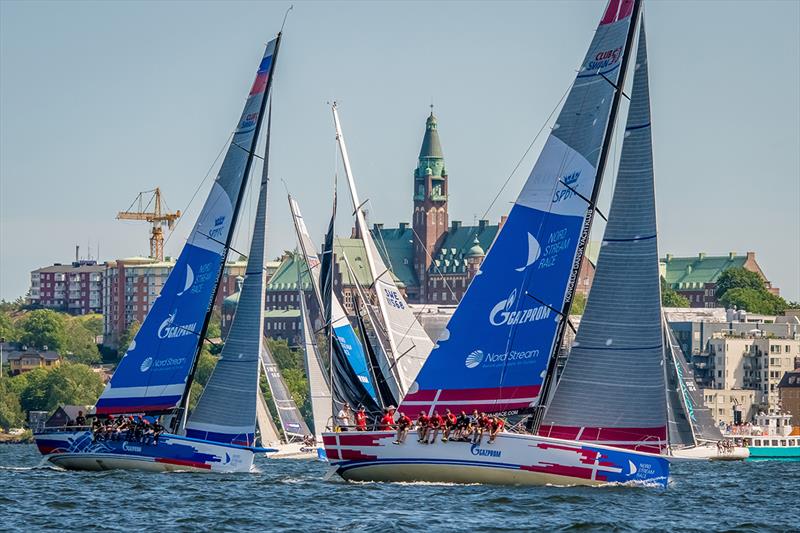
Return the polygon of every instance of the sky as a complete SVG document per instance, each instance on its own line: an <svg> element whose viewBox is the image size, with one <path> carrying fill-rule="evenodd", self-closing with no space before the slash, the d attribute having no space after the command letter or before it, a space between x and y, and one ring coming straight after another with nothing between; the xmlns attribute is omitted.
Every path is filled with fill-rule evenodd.
<svg viewBox="0 0 800 533"><path fill-rule="evenodd" d="M186 212L166 245L166 255L178 255L210 187L216 160L236 123L266 42L278 31L289 2L49 2L0 0L0 298L13 299L27 293L32 269L74 259L77 244L81 255L103 260L148 254L148 224L114 219L140 192L160 186L169 208ZM274 84L268 250L272 258L296 245L286 198L287 189L298 199L312 233L319 243L329 217L334 174L339 168L329 101L337 100L359 194L368 200L369 221L391 225L411 219L413 174L430 105L434 103L449 176L451 219L471 223L485 214L494 223L509 209L539 154L546 129L516 171L512 172L572 81L605 5L597 1L479 2L295 2L287 21ZM662 1L645 3L650 71L660 254L687 255L754 251L766 275L787 299L800 300L800 1ZM247 251L256 193L250 192L234 247ZM347 191L340 188L339 234L349 234Z"/></svg>

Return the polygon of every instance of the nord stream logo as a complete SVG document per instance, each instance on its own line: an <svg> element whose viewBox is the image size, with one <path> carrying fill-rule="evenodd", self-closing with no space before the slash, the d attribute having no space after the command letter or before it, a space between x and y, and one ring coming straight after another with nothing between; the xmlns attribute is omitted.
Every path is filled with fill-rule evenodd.
<svg viewBox="0 0 800 533"><path fill-rule="evenodd" d="M173 325L178 310L174 310L161 324L158 330L158 338L162 339L182 337L188 335L193 335L196 327L196 323L181 325Z"/></svg>
<svg viewBox="0 0 800 533"><path fill-rule="evenodd" d="M541 306L524 309L520 309L516 311L512 311L517 295L516 288L511 293L508 298L502 300L495 305L490 313L489 318L490 323L495 326L522 324L539 320L544 319L550 316L550 309L545 306Z"/></svg>
<svg viewBox="0 0 800 533"><path fill-rule="evenodd" d="M477 446L479 444L473 444L470 449L471 454L475 456L494 457L501 457L502 453L500 450L490 449L483 449Z"/></svg>
<svg viewBox="0 0 800 533"><path fill-rule="evenodd" d="M465 366L471 369L479 366L484 359L484 352L481 350L475 350L468 355L465 360Z"/></svg>

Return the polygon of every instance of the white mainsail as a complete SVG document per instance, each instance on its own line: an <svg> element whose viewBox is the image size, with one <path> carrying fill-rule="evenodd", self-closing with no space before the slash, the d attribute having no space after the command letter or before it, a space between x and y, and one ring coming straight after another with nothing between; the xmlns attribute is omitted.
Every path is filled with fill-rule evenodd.
<svg viewBox="0 0 800 533"><path fill-rule="evenodd" d="M391 273L383 261L367 227L354 180L336 106L332 106L337 138L351 195L358 230L365 247L367 262L373 280L375 292L391 354L377 354L380 370L388 386L398 401L402 400L432 350L434 345L411 310L394 281Z"/></svg>

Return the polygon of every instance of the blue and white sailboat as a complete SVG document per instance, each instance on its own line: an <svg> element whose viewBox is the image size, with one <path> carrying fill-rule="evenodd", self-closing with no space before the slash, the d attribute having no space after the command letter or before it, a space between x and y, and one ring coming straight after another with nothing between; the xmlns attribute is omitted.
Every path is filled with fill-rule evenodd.
<svg viewBox="0 0 800 533"><path fill-rule="evenodd" d="M641 0L609 0L584 61L542 152L478 273L398 408L408 416L474 409L495 416L535 413L534 422L547 430L578 427L576 433L551 435L529 426L498 433L495 440L475 438L472 443L452 442L421 443L413 435L394 447L394 432L330 433L323 435L328 459L342 477L353 480L585 485L636 482L666 486L670 463L661 453L666 441L667 415L664 399L663 351L651 345L631 346L624 332L599 345L581 345L581 350L631 349L631 362L649 389L630 413L630 421L641 421L642 432L634 437L648 440L643 451L614 431L580 431L597 427L594 420L577 420L573 409L581 398L556 381L555 353L560 345L588 235L616 121L625 78L634 48ZM657 258L653 233L632 235L626 244L644 242L648 247L633 251L623 246L620 255L630 254L638 276L651 291L645 302L648 333L661 348ZM649 129L646 138L632 135L623 142L623 155L635 170L627 181L643 195L641 205L653 207L635 223L655 225L651 162L648 158ZM609 215L608 242L617 242L616 230L636 231L625 224L630 204L626 188ZM646 68L636 68L631 108L640 110L646 99ZM586 308L604 305L594 288ZM594 397L593 413L603 412L603 398ZM541 400L554 387L554 402ZM639 32L640 51L644 50L644 32ZM605 267L598 263L595 283ZM617 446L616 440L625 440L626 447Z"/></svg>
<svg viewBox="0 0 800 533"><path fill-rule="evenodd" d="M171 274L96 405L96 416L103 418L138 415L171 419L168 430L157 439L129 438L124 431L114 438L95 439L88 428L35 434L38 449L54 464L68 469L101 470L119 468L158 471L182 470L228 472L250 472L255 450L255 433L261 316L263 305L263 262L266 198L266 162L247 273L242 290L261 297L242 298L220 360L195 410L187 420L187 409L192 380L249 177L271 87L281 37L280 33L267 46L226 155L204 206Z"/></svg>

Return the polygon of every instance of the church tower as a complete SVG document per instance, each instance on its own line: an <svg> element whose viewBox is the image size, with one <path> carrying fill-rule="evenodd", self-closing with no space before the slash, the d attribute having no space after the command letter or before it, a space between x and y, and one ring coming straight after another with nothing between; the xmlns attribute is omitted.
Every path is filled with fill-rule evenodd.
<svg viewBox="0 0 800 533"><path fill-rule="evenodd" d="M423 302L427 301L428 271L432 262L432 258L440 246L448 227L447 199L448 195L448 178L446 170L437 127L437 121L431 105L431 113L426 122L426 129L419 156L418 165L414 172L414 208L412 225L416 235L414 239L414 266L420 286L419 300Z"/></svg>

